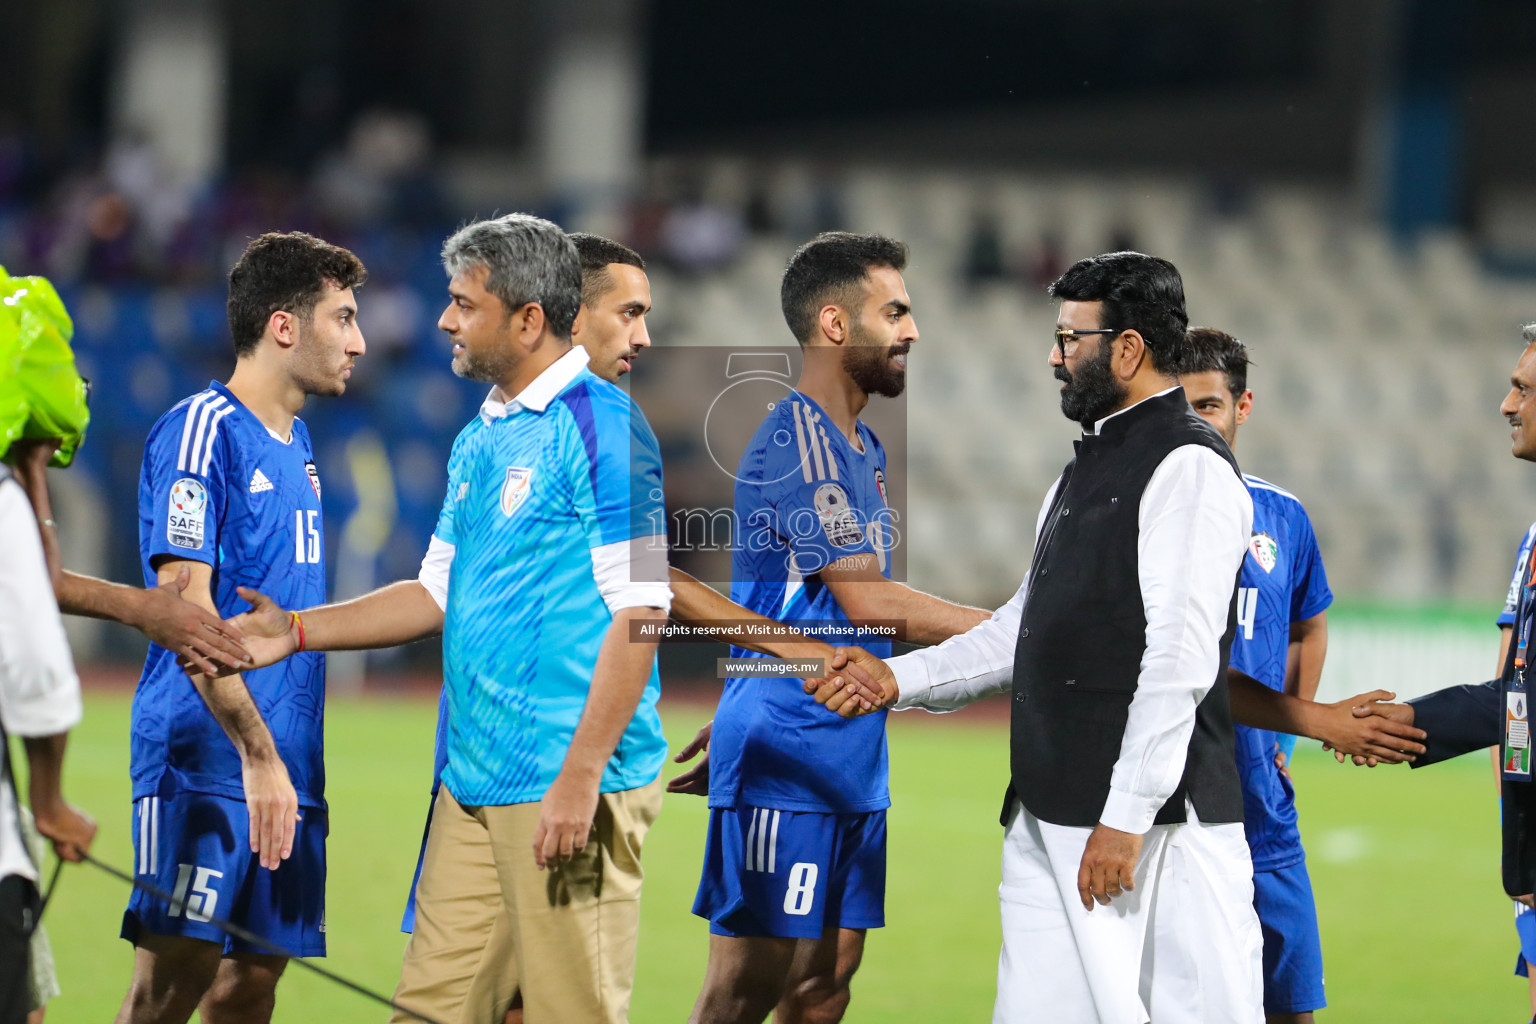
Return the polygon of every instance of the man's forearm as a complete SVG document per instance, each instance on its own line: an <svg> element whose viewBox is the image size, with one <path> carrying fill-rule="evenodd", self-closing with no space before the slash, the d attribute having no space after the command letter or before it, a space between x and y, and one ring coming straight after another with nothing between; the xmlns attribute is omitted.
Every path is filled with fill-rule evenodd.
<svg viewBox="0 0 1536 1024"><path fill-rule="evenodd" d="M678 622L706 629L711 636L749 650L786 660L815 658L830 659L835 651L831 645L807 636L795 629L744 608L685 572L672 567L669 580L673 593L670 617Z"/></svg>
<svg viewBox="0 0 1536 1024"><path fill-rule="evenodd" d="M659 609L629 608L616 613L599 651L587 700L562 767L562 774L572 774L585 781L597 784L609 759L632 718L647 684L656 653L656 641L632 642L630 635L630 622L640 619L663 620L665 616Z"/></svg>
<svg viewBox="0 0 1536 1024"><path fill-rule="evenodd" d="M201 674L191 674L190 679L213 715L233 744L243 761L252 763L277 757L275 742L241 675L235 674L217 678L210 678Z"/></svg>
<svg viewBox="0 0 1536 1024"><path fill-rule="evenodd" d="M63 570L58 595L61 612L69 614L116 621L137 628L140 605L144 590Z"/></svg>
<svg viewBox="0 0 1536 1024"><path fill-rule="evenodd" d="M356 599L307 609L300 609L306 650L362 650L389 647L421 640L439 634L443 629L444 613L424 586L413 579L388 585Z"/></svg>
<svg viewBox="0 0 1536 1024"><path fill-rule="evenodd" d="M1253 728L1314 738L1313 731L1315 724L1309 717L1319 705L1279 692L1241 673L1228 669L1229 696L1233 720L1238 724Z"/></svg>
<svg viewBox="0 0 1536 1024"><path fill-rule="evenodd" d="M35 814L44 817L52 815L63 803L61 785L62 769L68 733L63 733L42 737L24 737L23 742L28 764L29 802Z"/></svg>
<svg viewBox="0 0 1536 1024"><path fill-rule="evenodd" d="M895 639L918 644L936 644L966 632L993 614L988 610L955 604L889 579L867 580L843 580L833 585L834 595L845 614L856 626L887 621L896 627Z"/></svg>

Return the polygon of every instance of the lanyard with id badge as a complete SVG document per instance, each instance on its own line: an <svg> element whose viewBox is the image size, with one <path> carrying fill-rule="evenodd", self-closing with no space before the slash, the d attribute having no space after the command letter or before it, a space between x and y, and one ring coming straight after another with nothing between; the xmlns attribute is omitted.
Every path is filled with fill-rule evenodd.
<svg viewBox="0 0 1536 1024"><path fill-rule="evenodd" d="M1502 774L1505 781L1531 782L1531 742L1529 717L1530 709L1526 675L1533 621L1536 616L1536 558L1530 558L1520 602L1519 634L1514 663L1515 670L1505 687L1506 705Z"/></svg>

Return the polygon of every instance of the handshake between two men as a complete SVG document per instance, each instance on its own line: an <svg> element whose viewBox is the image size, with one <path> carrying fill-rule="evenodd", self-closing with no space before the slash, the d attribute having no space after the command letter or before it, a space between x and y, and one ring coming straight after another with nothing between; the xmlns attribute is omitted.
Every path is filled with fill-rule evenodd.
<svg viewBox="0 0 1536 1024"><path fill-rule="evenodd" d="M1242 725L1319 740L1342 763L1348 758L1358 765L1373 767L1380 763L1409 763L1425 751L1426 732L1413 726L1414 710L1411 705L1394 703L1395 693L1376 689L1328 705L1291 696L1272 689L1243 674L1229 669L1229 690L1233 720ZM829 711L848 719L894 706L901 696L897 680L888 663L859 647L838 647L824 677L805 681L804 690ZM979 697L1004 692L1009 685L1005 682Z"/></svg>

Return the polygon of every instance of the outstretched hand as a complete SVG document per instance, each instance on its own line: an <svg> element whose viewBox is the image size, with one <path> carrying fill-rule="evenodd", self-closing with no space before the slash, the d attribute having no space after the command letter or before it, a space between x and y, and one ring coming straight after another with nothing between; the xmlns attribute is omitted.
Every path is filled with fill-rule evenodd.
<svg viewBox="0 0 1536 1024"><path fill-rule="evenodd" d="M242 645L243 635L237 626L223 621L205 609L182 596L191 579L190 567L182 565L176 575L157 586L143 591L132 623L154 643L176 654L184 669L213 677L240 671L251 666L250 654Z"/></svg>
<svg viewBox="0 0 1536 1024"><path fill-rule="evenodd" d="M1319 732L1325 750L1332 750L1340 764L1349 756L1358 765L1373 767L1379 763L1410 763L1426 750L1422 742L1428 734L1413 726L1414 710L1411 705L1392 703L1396 695L1390 691L1376 690L1324 706Z"/></svg>
<svg viewBox="0 0 1536 1024"><path fill-rule="evenodd" d="M897 681L885 662L861 647L849 646L836 649L825 676L819 680L806 680L805 689L820 704L843 717L850 718L884 709L894 703L900 695Z"/></svg>
<svg viewBox="0 0 1536 1024"><path fill-rule="evenodd" d="M253 605L251 609L232 618L229 623L243 633L252 661L248 668L265 667L291 655L299 649L299 635L291 613L261 593L250 588L240 587L236 589L240 597Z"/></svg>
<svg viewBox="0 0 1536 1024"><path fill-rule="evenodd" d="M686 763L699 754L704 754L697 764L668 781L665 791L690 795L707 796L709 783L709 761L707 752L712 732L712 720L702 727L691 741L683 747L673 759L675 763Z"/></svg>

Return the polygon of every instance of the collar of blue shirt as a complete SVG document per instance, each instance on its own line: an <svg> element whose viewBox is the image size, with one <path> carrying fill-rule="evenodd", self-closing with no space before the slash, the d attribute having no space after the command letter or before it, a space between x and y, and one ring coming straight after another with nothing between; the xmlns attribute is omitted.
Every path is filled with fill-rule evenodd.
<svg viewBox="0 0 1536 1024"><path fill-rule="evenodd" d="M487 423L523 409L542 413L550 403L588 364L589 356L585 348L574 344L570 351L559 358L529 384L510 401L506 401L499 386L494 386L480 408L480 415Z"/></svg>

